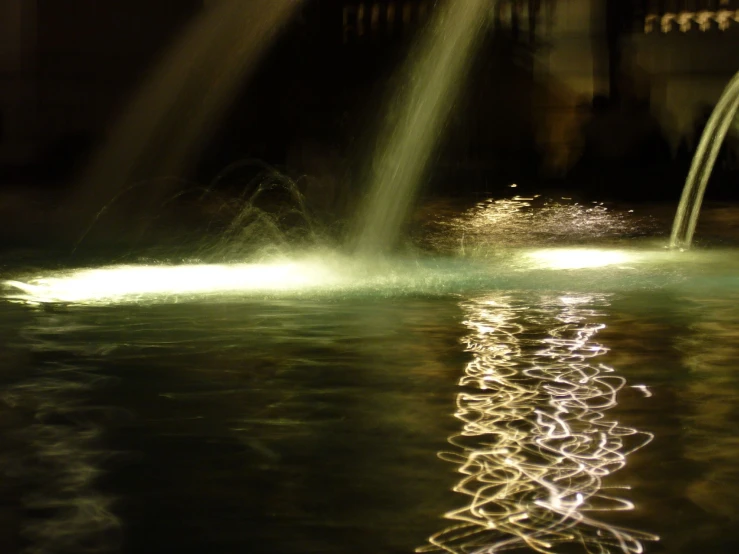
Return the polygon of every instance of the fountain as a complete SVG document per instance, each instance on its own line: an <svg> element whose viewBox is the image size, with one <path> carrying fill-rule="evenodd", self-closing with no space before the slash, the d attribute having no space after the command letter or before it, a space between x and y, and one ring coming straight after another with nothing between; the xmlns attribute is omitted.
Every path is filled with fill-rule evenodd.
<svg viewBox="0 0 739 554"><path fill-rule="evenodd" d="M437 7L430 23L402 71L406 81L405 87L388 107L384 122L385 127L378 136L379 148L373 159L367 194L357 216L353 236L355 251L360 254L372 254L386 250L394 245L433 151L440 138L445 122L449 115L489 18L491 8L489 0L467 0L463 2L448 0Z"/></svg>
<svg viewBox="0 0 739 554"><path fill-rule="evenodd" d="M727 133L739 109L739 73L737 73L727 86L707 123L691 165L674 221L670 241L670 249L685 249L690 248L697 224L703 197L715 163Z"/></svg>
<svg viewBox="0 0 739 554"><path fill-rule="evenodd" d="M737 336L734 304L726 303L720 278L692 260L726 263L721 278L739 273L735 257L653 251L654 229L629 212L615 213L608 206L523 196L480 202L473 208L440 221L425 256L387 257L371 268L362 259L393 247L484 28L489 0L447 0L439 9L406 69L412 80L388 115L367 196L354 228L354 257L321 247L257 259L236 255L220 264L151 262L60 269L24 261L4 265L0 326L0 377L13 385L0 389L3 429L19 430L0 452L1 468L17 480L10 492L0 487L0 506L22 507L17 517L30 551L115 551L124 532L123 552L200 551L238 552L251 545L272 554L406 552L430 537L418 552L491 553L505 550L643 553L659 534L702 533L720 541L716 548L664 548L671 552L723 551L736 505L711 501L716 487L684 458L721 465L722 486L735 488L733 457L708 457L696 433L733 449L734 424L684 398L686 362L715 378L734 357L711 347L716 328L708 301L722 302L721 340ZM78 192L81 203L106 202L153 168L172 173L182 168L249 68L289 14L293 1L223 2L182 38L162 77L151 81ZM693 477L690 490L706 511L720 504L721 523L684 502L681 470ZM723 99L709 128L723 132L737 100ZM722 379L724 406L739 394L736 379ZM237 6L262 15L251 35L241 28L248 18ZM695 404L701 424L689 430L694 418L680 411ZM685 357L675 348L674 335L684 335ZM186 89L182 97L170 98L173 82ZM192 119L179 120L178 112L193 107ZM230 57L208 68L218 51ZM684 307L703 297L695 314ZM162 157L151 153L169 138ZM452 523L438 532L442 513ZM647 237L640 250L633 237Z"/></svg>

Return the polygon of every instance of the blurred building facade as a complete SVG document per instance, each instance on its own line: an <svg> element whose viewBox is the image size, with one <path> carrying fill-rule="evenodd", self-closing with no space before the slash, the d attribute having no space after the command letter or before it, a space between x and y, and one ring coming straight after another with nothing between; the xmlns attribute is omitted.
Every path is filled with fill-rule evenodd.
<svg viewBox="0 0 739 554"><path fill-rule="evenodd" d="M739 69L739 0L647 0L638 3L632 14L631 27L620 45L622 52L622 79L632 95L649 97L652 110L664 126L673 148L677 148L681 139L691 134L697 118L701 117L703 112L715 104L728 81Z"/></svg>
<svg viewBox="0 0 739 554"><path fill-rule="evenodd" d="M591 105L593 96L608 98L611 107L627 112L635 107L646 107L659 124L674 154L687 140L694 149L696 119L716 103L723 89L739 67L739 0L599 0L590 2L574 2L560 1L552 3L551 25L541 39L547 45L536 54L538 82L546 86L535 107L547 123L540 129L549 157L549 170L555 173L571 168L583 150L578 130L589 112L582 107Z"/></svg>

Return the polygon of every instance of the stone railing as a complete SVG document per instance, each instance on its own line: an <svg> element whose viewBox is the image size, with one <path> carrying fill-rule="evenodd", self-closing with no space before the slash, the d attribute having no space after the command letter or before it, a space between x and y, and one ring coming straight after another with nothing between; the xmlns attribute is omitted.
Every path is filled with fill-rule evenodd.
<svg viewBox="0 0 739 554"><path fill-rule="evenodd" d="M739 24L739 3L735 0L692 0L694 1L651 2L644 20L644 31L648 33L658 30L665 33L675 30L687 32L693 29L698 29L705 32L714 29L725 31L733 24Z"/></svg>

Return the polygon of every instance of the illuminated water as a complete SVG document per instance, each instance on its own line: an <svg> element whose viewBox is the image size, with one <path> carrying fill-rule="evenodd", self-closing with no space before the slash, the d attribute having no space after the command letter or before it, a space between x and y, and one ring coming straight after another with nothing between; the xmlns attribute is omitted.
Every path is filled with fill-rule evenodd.
<svg viewBox="0 0 739 554"><path fill-rule="evenodd" d="M339 255L304 255L221 265L49 269L56 262L41 253L9 253L2 277L20 283L6 286L0 306L1 434L0 543L4 552L246 552L263 553L540 552L735 552L738 540L735 521L739 506L736 429L739 382L735 370L739 332L739 260L735 233L724 226L737 215L734 207L707 209L701 234L716 243L687 253L666 251L667 212L637 207L633 213L596 203L518 197L481 202L460 213L455 206L429 205L416 256L386 261L384 266L353 265Z"/></svg>
<svg viewBox="0 0 739 554"><path fill-rule="evenodd" d="M79 220L86 226L103 207L102 222L112 226L123 220L124 225L116 229L117 233L131 232L132 222L156 207L175 190L183 188L182 181L196 159L200 149L230 106L245 81L301 2L294 0L221 0L202 12L181 34L151 71L110 132L107 142L94 158L71 197L63 208L75 218L68 225L75 225ZM77 238L82 230L75 227L73 236Z"/></svg>
<svg viewBox="0 0 739 554"><path fill-rule="evenodd" d="M689 248L695 232L705 191L716 161L726 136L739 111L739 73L737 73L727 86L711 115L703 132L688 175L673 225L670 243L671 248Z"/></svg>
<svg viewBox="0 0 739 554"><path fill-rule="evenodd" d="M489 19L492 8L488 0L466 0L462 2L446 0L435 9L431 21L417 42L413 51L401 72L403 79L401 87L386 108L366 188L368 193L357 214L353 239L355 250L362 254L370 254L384 251L394 247L411 205L416 196L429 161L444 131L445 123L464 84L466 75Z"/></svg>

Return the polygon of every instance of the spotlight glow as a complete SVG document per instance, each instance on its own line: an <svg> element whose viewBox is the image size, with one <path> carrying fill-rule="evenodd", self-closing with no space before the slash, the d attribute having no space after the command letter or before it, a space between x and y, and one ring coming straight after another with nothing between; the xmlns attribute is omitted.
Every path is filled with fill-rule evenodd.
<svg viewBox="0 0 739 554"><path fill-rule="evenodd" d="M337 279L336 275L323 265L307 263L277 263L270 264L172 265L113 266L72 270L49 276L31 278L27 282L9 281L4 283L16 289L8 297L32 303L61 302L90 304L140 300L157 297L172 300L184 296L216 294L237 294L241 292L282 292L331 286Z"/></svg>
<svg viewBox="0 0 739 554"><path fill-rule="evenodd" d="M539 268L559 270L595 268L624 264L639 260L636 254L620 250L565 248L561 249L552 249L540 250L529 253L526 257L534 262Z"/></svg>

